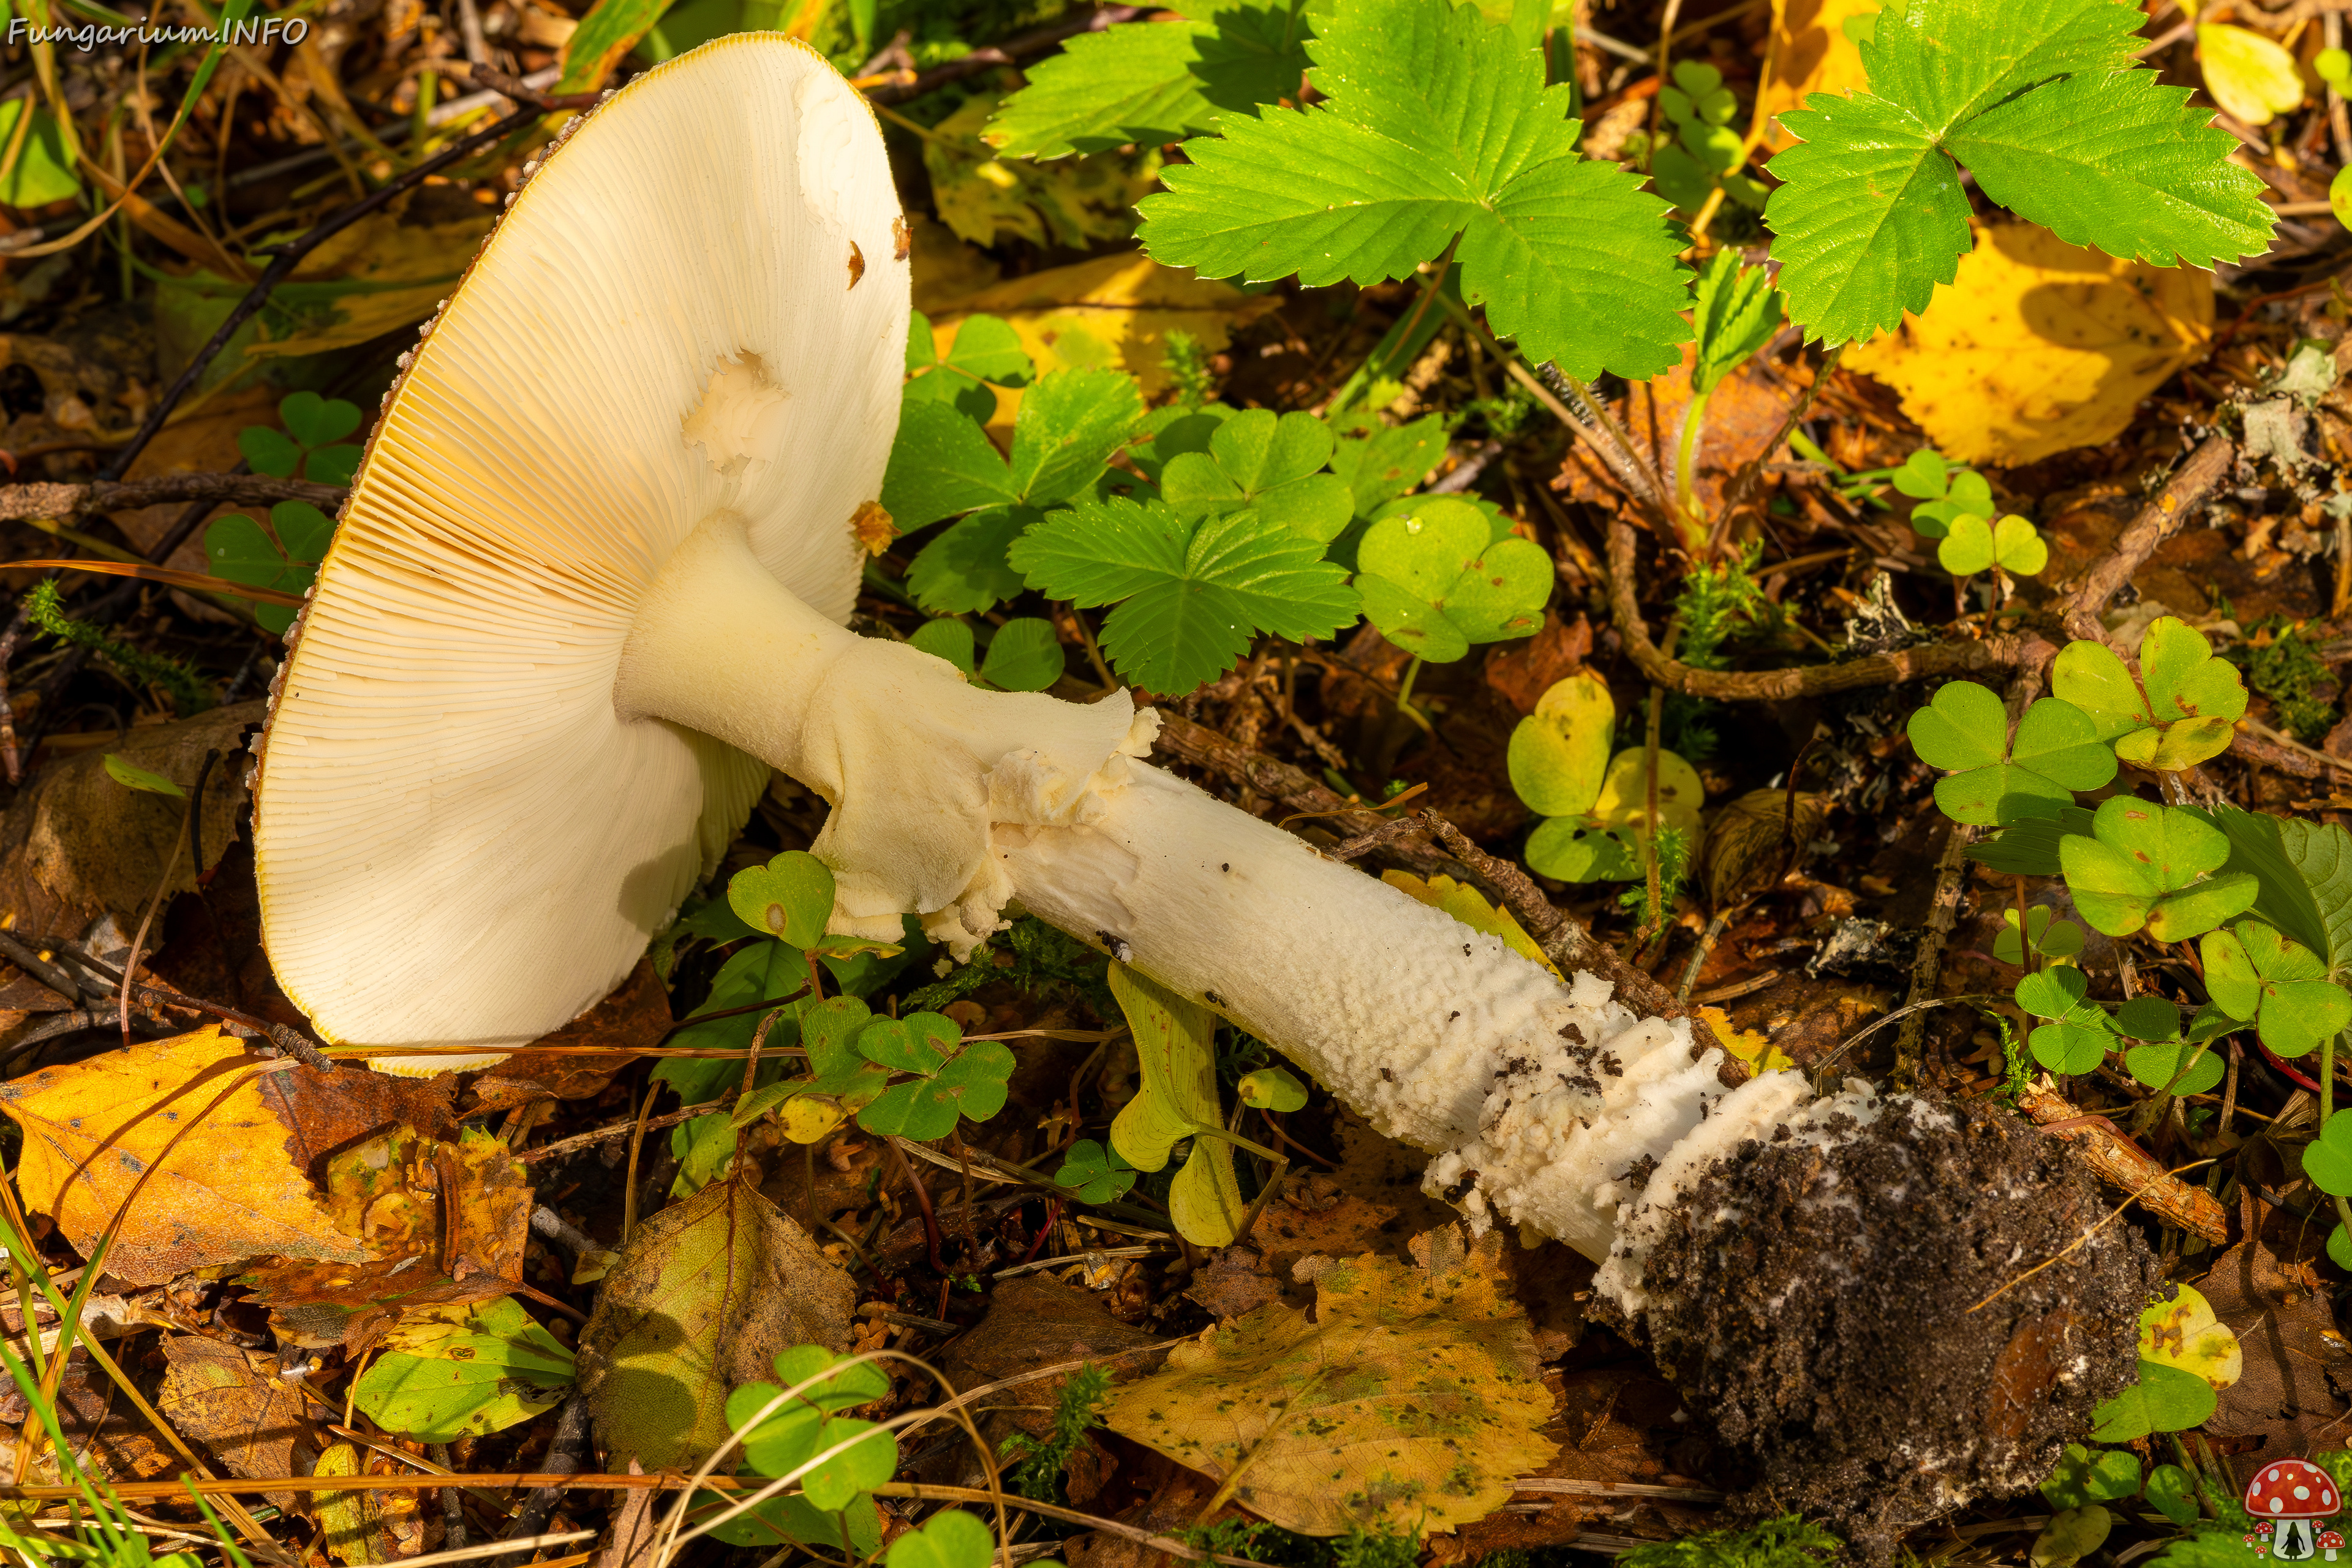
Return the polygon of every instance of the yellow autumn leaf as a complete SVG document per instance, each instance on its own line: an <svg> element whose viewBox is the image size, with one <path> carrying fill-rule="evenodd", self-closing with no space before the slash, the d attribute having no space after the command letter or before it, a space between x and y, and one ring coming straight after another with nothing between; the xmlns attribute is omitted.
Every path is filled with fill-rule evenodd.
<svg viewBox="0 0 2352 1568"><path fill-rule="evenodd" d="M1848 350L1843 364L1885 382L1900 395L1904 410L1947 456L1966 463L2019 465L2073 448L2102 445L2123 434L2141 401L2182 366L2201 358L2214 321L2211 279L2195 268L2156 268L2066 244L2037 225L1979 227L1972 253L1960 260L1954 282L1937 287L1924 314L1906 317L1898 331Z"/></svg>
<svg viewBox="0 0 2352 1568"><path fill-rule="evenodd" d="M2143 1360L2154 1361L2205 1378L2218 1391L2236 1383L2243 1370L2242 1350L2233 1331L2219 1322L2208 1301L2198 1291L2183 1284L2172 1301L2157 1303L2145 1310L2140 1317L2140 1355Z"/></svg>
<svg viewBox="0 0 2352 1568"><path fill-rule="evenodd" d="M1509 1498L1512 1479L1549 1462L1556 1447L1538 1433L1553 1414L1524 1312L1508 1296L1493 1233L1465 1253L1451 1233L1439 1231L1423 1255L1453 1264L1435 1270L1371 1254L1331 1262L1315 1276L1316 1312L1276 1303L1174 1348L1163 1370L1123 1389L1104 1417L1109 1427L1221 1482L1234 1479L1232 1500L1286 1531L1326 1537L1384 1522L1424 1534L1485 1517Z"/></svg>
<svg viewBox="0 0 2352 1568"><path fill-rule="evenodd" d="M1759 1030L1736 1030L1724 1008L1705 1005L1697 1009L1698 1016L1708 1024L1717 1040L1728 1053L1748 1064L1755 1073L1795 1068L1795 1061L1771 1045L1768 1037Z"/></svg>
<svg viewBox="0 0 2352 1568"><path fill-rule="evenodd" d="M1530 808L1546 816L1579 816L1591 809L1602 787L1617 715L1607 683L1590 669L1580 670L1552 684L1539 697L1535 710L1517 723L1507 745L1507 766L1514 790Z"/></svg>
<svg viewBox="0 0 2352 1568"><path fill-rule="evenodd" d="M1213 1038L1218 1017L1207 1009L1128 966L1113 962L1107 979L1136 1040L1143 1088L1116 1116L1110 1131L1110 1143L1122 1158L1140 1171L1156 1172L1165 1166L1176 1143L1191 1138L1191 1152L1171 1184L1168 1202L1171 1218L1180 1234L1197 1246L1220 1247L1232 1243L1248 1206L1241 1197L1229 1143L1201 1130L1223 1130L1223 1122L1215 1080Z"/></svg>
<svg viewBox="0 0 2352 1568"><path fill-rule="evenodd" d="M964 240L987 247L1008 236L1042 247L1084 248L1096 242L1125 239L1135 230L1135 204L1156 188L1161 158L1157 148L1046 161L1000 158L979 136L998 106L995 99L981 94L937 125L923 144L938 217Z"/></svg>
<svg viewBox="0 0 2352 1568"><path fill-rule="evenodd" d="M785 1101L781 1112L781 1120L787 1137L793 1143L813 1144L822 1141L843 1120L844 1112L838 1102L827 1098L813 1095L798 1095Z"/></svg>
<svg viewBox="0 0 2352 1568"><path fill-rule="evenodd" d="M1565 978L1511 913L1495 907L1475 889L1442 874L1425 879L1403 870L1384 871L1381 879L1426 905L1441 910L1473 930L1498 937L1515 952L1544 966L1559 978Z"/></svg>
<svg viewBox="0 0 2352 1568"><path fill-rule="evenodd" d="M2200 24L2197 28L2198 49L2207 90L2222 110L2248 125L2260 126L2299 107L2305 100L2305 88L2294 56L2275 40L2244 28L2221 24Z"/></svg>
<svg viewBox="0 0 2352 1568"><path fill-rule="evenodd" d="M1759 97L1764 114L1772 117L1803 107L1808 94L1866 91L1867 77L1856 45L1844 27L1849 19L1874 17L1885 0L1774 0L1773 71ZM1796 140L1780 128L1776 118L1769 121L1763 148L1776 152L1792 144Z"/></svg>
<svg viewBox="0 0 2352 1568"><path fill-rule="evenodd" d="M1639 841L1648 829L1650 776L1645 747L1631 747L1620 752L1611 763L1591 814L1601 826L1626 830ZM1695 835L1700 827L1705 792L1703 782L1693 765L1672 751L1662 750L1658 755L1656 803L1660 826Z"/></svg>
<svg viewBox="0 0 2352 1568"><path fill-rule="evenodd" d="M355 1262L366 1256L359 1237L340 1228L289 1150L289 1129L273 1114L254 1070L268 1065L239 1042L210 1026L171 1038L144 1042L0 1084L0 1109L21 1126L25 1142L16 1178L27 1209L50 1215L75 1247L88 1256L147 1171L156 1165L120 1225L103 1263L107 1273L132 1284L156 1284L190 1271L265 1255Z"/></svg>
<svg viewBox="0 0 2352 1568"><path fill-rule="evenodd" d="M941 244L937 225L918 228L915 306L931 318L939 354L948 354L961 320L972 314L994 315L1011 325L1040 374L1072 366L1119 368L1137 378L1148 401L1170 386L1165 344L1171 331L1188 333L1207 354L1223 351L1234 331L1280 307L1279 295L1255 295L1160 265L1135 252L1121 252L1007 280L981 284L971 247ZM990 425L1009 430L1022 392L999 388L999 407Z"/></svg>

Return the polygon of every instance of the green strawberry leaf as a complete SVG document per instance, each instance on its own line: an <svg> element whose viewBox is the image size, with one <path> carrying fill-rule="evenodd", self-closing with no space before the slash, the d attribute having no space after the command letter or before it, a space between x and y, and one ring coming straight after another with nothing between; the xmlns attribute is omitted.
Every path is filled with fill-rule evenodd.
<svg viewBox="0 0 2352 1568"><path fill-rule="evenodd" d="M1162 498L1183 517L1248 507L1319 543L1328 543L1344 529L1355 511L1349 485L1323 469L1334 453L1334 439L1328 426L1310 414L1295 412L1277 416L1260 408L1234 415L1215 428L1207 452L1180 454L1169 459L1161 481Z"/></svg>
<svg viewBox="0 0 2352 1568"><path fill-rule="evenodd" d="M1131 23L1076 36L1058 53L1026 68L1026 86L1002 101L981 138L1005 157L1048 158L1109 150L1127 143L1160 145L1212 131L1224 112L1252 113L1259 105L1296 97L1307 60L1307 21L1295 4L1229 0L1185 0L1170 21Z"/></svg>
<svg viewBox="0 0 2352 1568"><path fill-rule="evenodd" d="M1552 581L1551 564L1540 548L1516 537L1491 543L1487 521L1475 507L1454 497L1427 497L1411 510L1380 520L1366 532L1358 551L1359 575L1355 585L1366 615L1391 642L1432 663L1452 662L1465 657L1471 646L1529 634L1538 628Z"/></svg>
<svg viewBox="0 0 2352 1568"><path fill-rule="evenodd" d="M2328 975L2324 959L2259 920L2244 920L2225 930L2210 931L2200 942L2207 986L2215 1005L2235 1020L2254 1023L2263 1043L2280 1057L2304 1055L2352 1022L2352 995Z"/></svg>
<svg viewBox="0 0 2352 1568"><path fill-rule="evenodd" d="M1780 296L1772 287L1768 268L1741 266L1738 248L1727 246L1718 251L1698 276L1695 289L1693 317L1698 344L1691 375L1694 392L1707 395L1727 375L1769 342L1781 324L1783 313Z"/></svg>
<svg viewBox="0 0 2352 1568"><path fill-rule="evenodd" d="M901 530L909 531L957 514L1019 499L1004 461L981 425L950 403L910 398L902 404L900 421L886 469L879 502Z"/></svg>
<svg viewBox="0 0 2352 1568"><path fill-rule="evenodd" d="M1142 243L1155 259L1212 277L1268 281L1296 273L1307 285L1405 278L1454 243L1463 294L1528 356L1589 380L1605 369L1636 380L1670 369L1691 331L1679 314L1687 299L1666 203L1641 190L1638 175L1579 155L1570 85L1546 87L1544 55L1451 0L1348 0L1318 18L1312 80L1327 101L1308 110L1272 107L1220 121L1221 136L1186 142L1186 161L1162 170L1166 191L1140 202Z"/></svg>
<svg viewBox="0 0 2352 1568"><path fill-rule="evenodd" d="M1178 695L1215 678L1239 659L1255 636L1267 631L1296 640L1327 637L1356 618L1355 595L1313 542L1246 510L1187 522L1161 501L1087 501L1050 515L1013 543L1010 559L1033 588L1084 606L1116 604L1102 626L1103 649L1119 673L1157 694Z"/></svg>
<svg viewBox="0 0 2352 1568"><path fill-rule="evenodd" d="M1071 499L1092 484L1108 458L1131 437L1145 415L1139 388L1133 376L1108 368L1066 368L1048 373L1024 394L1015 419L1009 471L1015 499L1035 508Z"/></svg>
<svg viewBox="0 0 2352 1568"><path fill-rule="evenodd" d="M1766 211L1791 317L1829 343L1867 338L1927 308L1935 285L1951 281L1970 238L1958 165L1968 166L1984 195L2076 245L2091 245L2122 258L2204 267L2267 250L2273 219L2259 199L2260 181L2226 161L2235 141L2133 58L2140 12L2122 0L2047 0L2021 10L2008 0L1902 0L1883 9L1862 53L1870 91L1845 98L1816 93L1780 122L1798 141L1769 165L1780 182Z"/></svg>
<svg viewBox="0 0 2352 1568"><path fill-rule="evenodd" d="M2127 936L2145 926L2158 942L2179 942L2210 931L2249 909L2261 889L2254 876L2242 872L2216 874L2229 858L2229 841L2212 825L2192 810L2152 805L2127 796L2104 801L2093 817L2093 837L2066 836L2060 843L2060 860L2079 911L2093 927L2110 936Z"/></svg>
<svg viewBox="0 0 2352 1568"><path fill-rule="evenodd" d="M1007 563L1012 544L1044 515L1030 508L1013 505L987 505L950 525L923 546L908 567L906 584L920 607L935 615L949 616L983 612L1022 592L1023 576Z"/></svg>
<svg viewBox="0 0 2352 1568"><path fill-rule="evenodd" d="M1955 821L1981 826L2002 823L2020 809L2004 804L2022 795L2070 806L2075 791L2101 788L2114 777L2116 763L2106 748L2099 745L2088 720L2068 702L2044 698L2027 710L2011 742L2001 700L1986 687L1969 681L1952 681L1938 689L1928 705L1913 712L1906 728L1917 756L1951 774L1937 783L1935 794L1938 807Z"/></svg>

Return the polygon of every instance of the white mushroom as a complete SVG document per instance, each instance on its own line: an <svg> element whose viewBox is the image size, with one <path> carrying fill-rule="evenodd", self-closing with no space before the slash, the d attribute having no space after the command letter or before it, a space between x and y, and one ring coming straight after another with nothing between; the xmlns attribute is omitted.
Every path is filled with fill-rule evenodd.
<svg viewBox="0 0 2352 1568"><path fill-rule="evenodd" d="M405 370L379 426L279 680L256 787L257 865L267 946L284 988L331 1043L468 1050L373 1060L417 1073L485 1064L567 1022L618 983L730 841L774 766L818 792L833 810L814 849L836 872L835 932L895 938L907 913L963 957L1018 904L1270 1040L1385 1133L1436 1153L1429 1179L1482 1225L1510 1222L1609 1262L1601 1284L1629 1315L1651 1310L1644 1259L1683 1245L1676 1197L1772 1140L1832 1153L1864 1137L1941 1136L1950 1121L1855 1089L1822 1102L1789 1073L1727 1089L1685 1021L1643 1016L1591 973L1565 984L1503 944L1143 763L1158 723L1120 691L1089 705L974 689L943 659L845 629L862 564L856 522L875 500L896 428L910 299L904 229L878 129L862 100L817 54L776 34L738 34L654 68L609 99L542 161Z"/></svg>

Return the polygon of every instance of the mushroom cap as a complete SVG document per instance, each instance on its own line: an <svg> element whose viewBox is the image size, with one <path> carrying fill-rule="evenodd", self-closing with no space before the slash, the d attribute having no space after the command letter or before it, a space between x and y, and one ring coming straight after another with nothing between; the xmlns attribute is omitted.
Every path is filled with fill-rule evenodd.
<svg viewBox="0 0 2352 1568"><path fill-rule="evenodd" d="M614 671L641 598L676 544L714 511L740 513L759 562L822 615L846 619L863 560L852 519L877 493L897 424L909 305L904 225L877 122L860 96L813 48L775 33L726 36L654 68L617 91L544 153L393 389L278 680L256 780L256 855L266 945L281 985L331 1044L479 1047L484 1055L377 1059L376 1066L425 1073L489 1060L571 1020L617 984L732 837L768 779L767 764L679 726L615 716Z"/></svg>
<svg viewBox="0 0 2352 1568"><path fill-rule="evenodd" d="M2337 1512L2341 1501L2334 1479L2318 1467L2303 1459L2280 1459L2263 1467L2249 1485L2244 1498L2248 1512L2258 1518L2322 1518Z"/></svg>

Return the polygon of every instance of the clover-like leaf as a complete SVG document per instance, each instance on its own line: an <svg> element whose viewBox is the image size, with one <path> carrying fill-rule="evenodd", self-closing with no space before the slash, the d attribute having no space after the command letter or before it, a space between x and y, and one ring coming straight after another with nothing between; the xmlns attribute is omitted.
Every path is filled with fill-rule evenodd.
<svg viewBox="0 0 2352 1568"><path fill-rule="evenodd" d="M1554 683L1539 697L1534 712L1514 727L1507 755L1507 773L1516 794L1533 810L1545 817L1577 816L1591 811L1599 796L1611 757L1615 721L1614 703L1606 682L1591 670L1580 670Z"/></svg>
<svg viewBox="0 0 2352 1568"><path fill-rule="evenodd" d="M858 1113L858 1124L867 1131L926 1142L946 1136L954 1130L960 1116L985 1121L1003 1107L1015 1058L1000 1041L974 1041L917 1079L890 1086ZM919 1060L931 1036L922 1044L910 1043L908 1059ZM940 1017L939 1024L953 1030L952 1022ZM859 1049L866 1049L866 1035L860 1034Z"/></svg>
<svg viewBox="0 0 2352 1568"><path fill-rule="evenodd" d="M2142 1494L2147 1502L2168 1520L2185 1530L2202 1518L2196 1480L2189 1472L2178 1465L2158 1465L2149 1471Z"/></svg>
<svg viewBox="0 0 2352 1568"><path fill-rule="evenodd" d="M273 505L267 531L253 518L235 513L215 520L205 531L205 552L214 574L231 581L295 594L304 594L314 584L319 565L328 552L336 525L333 520L308 502L288 501ZM257 603L254 609L255 620L268 630L282 634L290 628L296 611L289 606Z"/></svg>
<svg viewBox="0 0 2352 1568"><path fill-rule="evenodd" d="M1076 1191L1080 1202L1097 1205L1116 1201L1130 1190L1140 1173L1115 1151L1094 1140L1079 1140L1071 1146L1052 1180L1056 1186Z"/></svg>
<svg viewBox="0 0 2352 1568"><path fill-rule="evenodd" d="M2127 1499L2140 1492L2142 1480L2139 1458L2127 1451L2113 1449L2093 1450L2077 1442L2067 1445L2055 1469L2039 1489L2055 1510L2074 1509L2090 1503Z"/></svg>
<svg viewBox="0 0 2352 1568"><path fill-rule="evenodd" d="M1305 1105L1308 1095L1306 1087L1295 1075L1279 1067L1269 1067L1255 1070L1237 1080L1237 1093L1244 1103L1257 1109L1281 1113L1297 1110Z"/></svg>
<svg viewBox="0 0 2352 1568"><path fill-rule="evenodd" d="M1933 447L1921 447L1915 450L1889 474L1889 482L1899 494L1919 500L1939 500L1945 498L1949 469L1946 459Z"/></svg>
<svg viewBox="0 0 2352 1568"><path fill-rule="evenodd" d="M1472 646L1528 635L1538 628L1553 579L1549 559L1539 547L1515 537L1492 542L1487 521L1475 507L1454 497L1433 497L1372 524L1359 547L1356 588L1366 615L1391 643L1432 663L1452 662L1465 657Z"/></svg>
<svg viewBox="0 0 2352 1568"><path fill-rule="evenodd" d="M1604 826L1585 818L1562 816L1546 819L1530 834L1522 852L1528 865L1541 875L1564 882L1628 881L1643 876L1638 846L1626 831Z"/></svg>
<svg viewBox="0 0 2352 1568"><path fill-rule="evenodd" d="M1294 412L1276 416L1271 410L1252 409L1234 415L1216 426L1206 452L1181 453L1169 459L1160 479L1162 498L1183 517L1246 507L1321 545L1337 537L1354 515L1354 500L1348 483L1325 469L1336 448L1330 427L1310 413Z"/></svg>
<svg viewBox="0 0 2352 1568"><path fill-rule="evenodd" d="M854 1045L865 1059L897 1071L929 1076L938 1072L961 1041L961 1027L952 1020L936 1013L918 1012L902 1018L876 1018L860 1031Z"/></svg>
<svg viewBox="0 0 2352 1568"><path fill-rule="evenodd" d="M1995 522L1971 513L1955 516L1938 547L1938 560L1948 572L1961 577L1997 568L2011 576L2032 577L2047 564L2048 548L2028 520L2016 514L2004 515Z"/></svg>
<svg viewBox="0 0 2352 1568"><path fill-rule="evenodd" d="M938 616L982 613L1019 594L1024 585L1022 575L1007 559L1013 543L1045 515L1033 508L1007 504L982 506L941 531L919 550L907 572L907 587L922 608Z"/></svg>
<svg viewBox="0 0 2352 1568"><path fill-rule="evenodd" d="M2207 987L2215 1004L2235 1020L2255 1023L2262 1042L2280 1057L2301 1056L2352 1022L2352 995L2329 976L2320 956L2260 920L2242 920L2228 929L2209 931L2200 943Z"/></svg>
<svg viewBox="0 0 2352 1568"><path fill-rule="evenodd" d="M2303 1157L2303 1171L2321 1191L2335 1196L2352 1196L2352 1109L2336 1111L2322 1126L2318 1137L2305 1147Z"/></svg>
<svg viewBox="0 0 2352 1568"><path fill-rule="evenodd" d="M2112 1023L2104 1006L2087 999L2088 979L2079 969L2054 966L2022 978L2015 989L2016 1002L2029 1014L2051 1021L2033 1028L2027 1042L2036 1059L2052 1071L2074 1076L2094 1070L2116 1043Z"/></svg>
<svg viewBox="0 0 2352 1568"><path fill-rule="evenodd" d="M910 1531L890 1542L885 1568L989 1568L996 1543L987 1526L972 1514L953 1509L943 1509L934 1513L919 1530Z"/></svg>
<svg viewBox="0 0 2352 1568"><path fill-rule="evenodd" d="M743 1435L745 1462L758 1474L778 1478L800 1471L800 1488L813 1504L828 1511L841 1510L861 1494L887 1482L897 1468L896 1437L877 1424L828 1414L887 1396L889 1382L867 1363L850 1367L782 1404ZM729 1394L725 1410L730 1426L740 1429L790 1388L825 1371L838 1360L821 1346L804 1344L782 1352L774 1359L783 1385L757 1382L738 1386ZM822 1459L816 1457L845 1443L848 1447Z"/></svg>
<svg viewBox="0 0 2352 1568"><path fill-rule="evenodd" d="M1265 521L1249 509L1187 522L1162 501L1087 500L1051 514L1012 546L1011 561L1034 588L1081 605L1117 605L1103 622L1102 647L1118 672L1155 693L1188 692L1232 666L1263 630L1295 640L1327 637L1356 619L1356 602L1339 568L1322 559L1319 547L1286 527Z"/></svg>
<svg viewBox="0 0 2352 1568"><path fill-rule="evenodd" d="M2200 1426L2213 1415L2217 1400L2216 1391L2202 1375L2144 1358L2138 1364L2137 1383L2095 1408L2092 1438L2100 1443L2126 1443L2158 1431L2183 1431Z"/></svg>
<svg viewBox="0 0 2352 1568"><path fill-rule="evenodd" d="M1528 357L1589 380L1605 368L1635 380L1669 369L1692 331L1678 315L1687 300L1665 202L1642 189L1639 175L1580 155L1569 84L1547 86L1544 55L1479 13L1442 0L1355 0L1318 14L1310 53L1321 104L1225 116L1218 136L1186 142L1186 162L1163 170L1166 191L1140 202L1142 243L1156 260L1211 276L1270 280L1295 273L1307 285L1404 278L1453 245L1464 298Z"/></svg>
<svg viewBox="0 0 2352 1568"><path fill-rule="evenodd" d="M2179 1006L2160 997L2144 995L2126 1000L2115 1014L2116 1031L2138 1043L2125 1050L2126 1067L2137 1080L2150 1088L2185 1096L2205 1092L2220 1081L2224 1071L2221 1058L2207 1043L2231 1029L2231 1020L2209 1003L2184 1031Z"/></svg>
<svg viewBox="0 0 2352 1568"><path fill-rule="evenodd" d="M2236 1383L2243 1372L2243 1351L2234 1332L2220 1321L2209 1300L2192 1287L2178 1285L2171 1299L2149 1303L2138 1319L2138 1352L2144 1361L2172 1367L2199 1376L2218 1391Z"/></svg>
<svg viewBox="0 0 2352 1568"><path fill-rule="evenodd" d="M2028 934L2033 952L2050 958L2069 958L2081 952L2084 937L2081 928L2071 921L2053 919L2053 911L2046 906L2035 905L2029 909ZM1993 953L1997 960L2012 964L2022 964L2025 950L2018 932L2016 910L2008 908L2001 911L2005 929L1995 936Z"/></svg>
<svg viewBox="0 0 2352 1568"><path fill-rule="evenodd" d="M831 869L814 856L801 850L781 852L764 866L747 868L730 879L729 904L744 922L799 948L807 949L821 940L833 911L835 882Z"/></svg>
<svg viewBox="0 0 2352 1568"><path fill-rule="evenodd" d="M1915 752L1929 764L1950 772L1934 789L1938 808L1957 822L1988 826L2004 821L2004 802L2021 795L2071 806L2075 791L2101 788L2114 778L2116 763L2108 749L2099 744L2088 720L2069 703L2044 698L2027 710L2011 742L2001 700L1988 689L1972 681L1953 681L1937 689L1929 705L1913 712L1906 727Z"/></svg>
<svg viewBox="0 0 2352 1568"><path fill-rule="evenodd" d="M2250 908L2261 890L2255 876L2245 872L2217 873L2229 858L2229 844L2222 833L2194 812L2117 796L2103 803L2093 816L2093 837L2067 835L2060 843L2060 859L2078 910L2093 927L2110 936L2127 936L2145 926L2158 941L2176 942L2210 931Z"/></svg>
<svg viewBox="0 0 2352 1568"><path fill-rule="evenodd" d="M2228 749L2235 721L2243 715L2249 700L2236 668L2212 655L2208 639L2176 617L2166 616L2150 623L2141 644L2137 679L2114 650L2089 638L2070 642L2053 663L2053 692L2082 707L2121 759L2151 769L2176 770L2204 761Z"/></svg>

